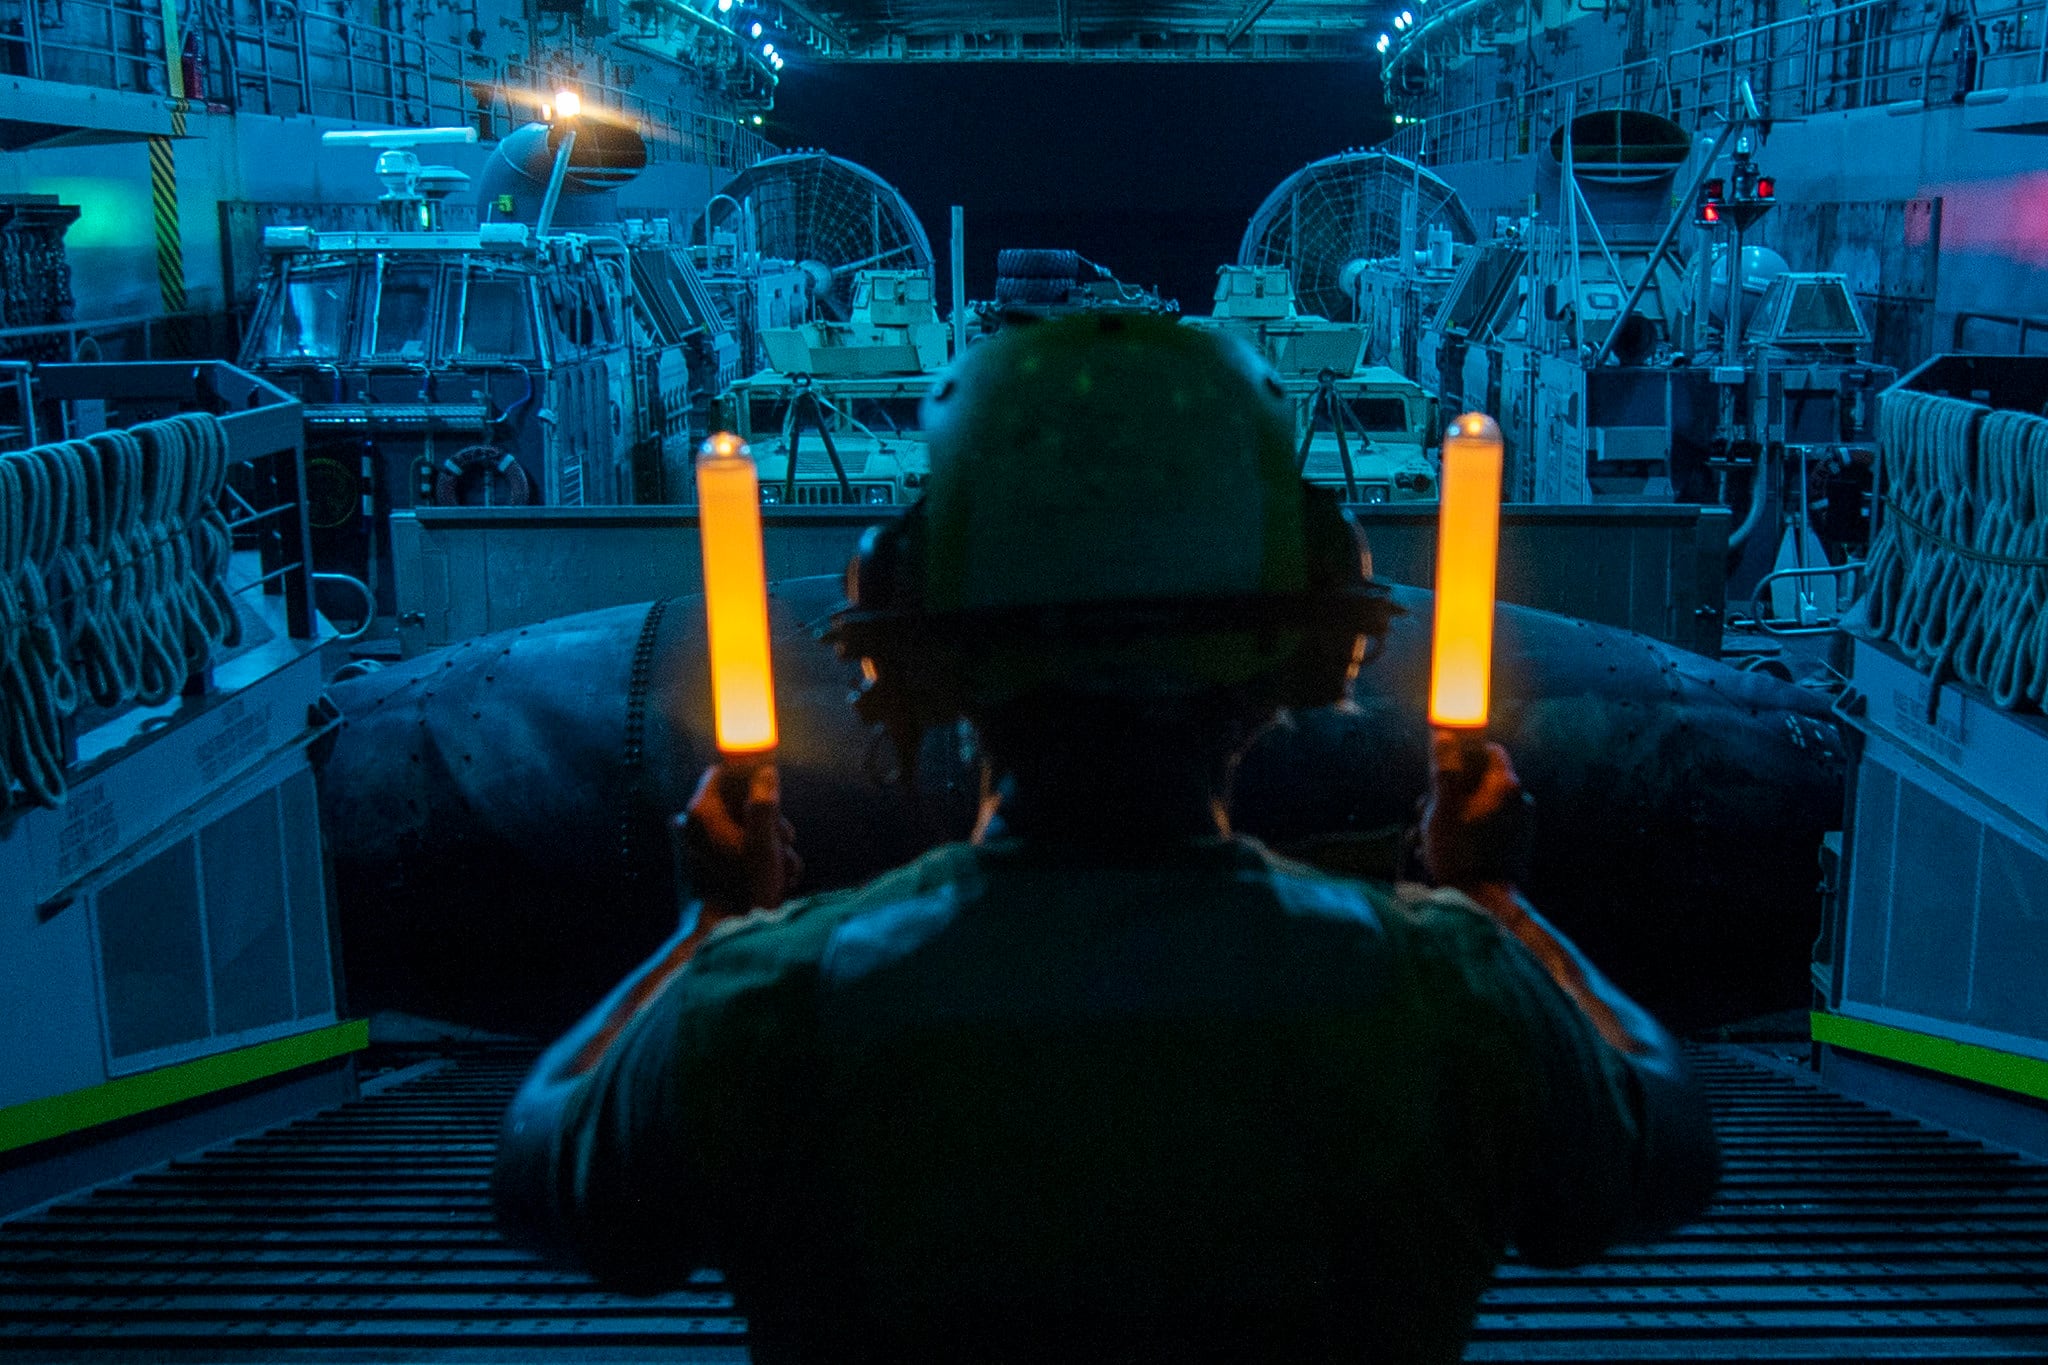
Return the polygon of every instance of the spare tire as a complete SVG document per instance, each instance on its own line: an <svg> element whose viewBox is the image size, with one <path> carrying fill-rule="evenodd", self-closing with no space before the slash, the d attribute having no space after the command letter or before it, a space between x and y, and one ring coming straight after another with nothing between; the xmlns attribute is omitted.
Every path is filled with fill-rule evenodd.
<svg viewBox="0 0 2048 1365"><path fill-rule="evenodd" d="M996 284L996 302L1003 304L1057 304L1066 302L1075 285L1073 278L1025 278L999 277Z"/></svg>
<svg viewBox="0 0 2048 1365"><path fill-rule="evenodd" d="M1072 280L1078 278L1082 269L1082 262L1078 252L1070 250L1036 249L1003 249L998 253L997 272L999 277Z"/></svg>

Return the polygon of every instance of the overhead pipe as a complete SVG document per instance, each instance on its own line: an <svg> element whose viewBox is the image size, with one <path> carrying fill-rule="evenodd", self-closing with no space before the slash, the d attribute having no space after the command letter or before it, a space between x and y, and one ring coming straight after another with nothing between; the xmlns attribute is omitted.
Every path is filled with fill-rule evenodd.
<svg viewBox="0 0 2048 1365"><path fill-rule="evenodd" d="M1497 5L1498 0L1457 0L1432 15L1418 16L1417 22L1399 34L1386 56L1390 65L1427 35L1475 11Z"/></svg>
<svg viewBox="0 0 2048 1365"><path fill-rule="evenodd" d="M535 237L546 237L557 208L577 135L574 127L565 131L555 158L536 223Z"/></svg>
<svg viewBox="0 0 2048 1365"><path fill-rule="evenodd" d="M1759 445L1755 458L1749 504L1743 521L1727 538L1727 561L1732 566L1738 562L1749 541L1764 523L1769 508L1774 501L1774 472L1767 445Z"/></svg>
<svg viewBox="0 0 2048 1365"><path fill-rule="evenodd" d="M493 217L498 198L509 194L514 202L512 220L531 224L540 232L558 227L577 228L618 221L616 191L646 168L646 141L631 127L597 118L522 125L502 140L475 180L480 217Z"/></svg>

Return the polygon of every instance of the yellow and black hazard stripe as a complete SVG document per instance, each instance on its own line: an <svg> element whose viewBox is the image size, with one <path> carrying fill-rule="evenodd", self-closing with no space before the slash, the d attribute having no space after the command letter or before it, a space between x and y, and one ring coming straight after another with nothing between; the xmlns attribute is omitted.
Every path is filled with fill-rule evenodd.
<svg viewBox="0 0 2048 1365"><path fill-rule="evenodd" d="M186 307L186 283L178 205L177 183L172 138L151 136L148 140L153 214L160 293L164 312L168 314L182 313Z"/></svg>
<svg viewBox="0 0 2048 1365"><path fill-rule="evenodd" d="M180 314L186 309L186 282L179 215L173 139L186 137L188 101L183 79L182 54L176 0L162 0L163 47L166 64L165 73L171 120L171 137L154 136L147 138L158 271L162 307L166 314Z"/></svg>

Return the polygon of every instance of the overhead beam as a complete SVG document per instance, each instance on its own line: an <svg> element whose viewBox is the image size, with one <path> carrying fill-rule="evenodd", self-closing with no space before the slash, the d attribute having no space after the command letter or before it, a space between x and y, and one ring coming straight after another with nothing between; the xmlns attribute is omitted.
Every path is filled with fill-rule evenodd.
<svg viewBox="0 0 2048 1365"><path fill-rule="evenodd" d="M840 61L869 62L1077 61L1162 62L1328 60L1360 57L1368 50L1362 30L1326 29L1304 33L1256 30L1230 46L1219 29L1204 33L1182 31L1163 43L1156 34L1120 35L1092 29L1068 43L1047 29L1034 34L1012 32L938 33L878 32L830 55Z"/></svg>
<svg viewBox="0 0 2048 1365"><path fill-rule="evenodd" d="M1275 0L1247 0L1225 30L1224 43L1226 48L1234 47L1272 6Z"/></svg>
<svg viewBox="0 0 2048 1365"><path fill-rule="evenodd" d="M819 12L798 0L776 0L776 7L810 27L815 34L825 39L830 46L832 56L855 46L845 31Z"/></svg>

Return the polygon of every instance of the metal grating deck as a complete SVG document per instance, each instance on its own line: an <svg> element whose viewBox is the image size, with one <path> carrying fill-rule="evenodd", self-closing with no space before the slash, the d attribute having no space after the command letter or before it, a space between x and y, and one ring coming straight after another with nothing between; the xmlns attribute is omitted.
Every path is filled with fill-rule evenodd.
<svg viewBox="0 0 2048 1365"><path fill-rule="evenodd" d="M382 1077L362 1100L97 1189L0 1227L0 1354L69 1360L227 1360L742 1361L745 1328L716 1277L652 1300L606 1294L503 1246L492 1229L486 1181L498 1116L527 1064L523 1056L482 1055ZM1695 1054L1715 1097L1728 1168L1722 1194L1705 1218L1656 1245L1626 1249L1593 1266L1565 1273L1507 1264L1481 1308L1468 1358L1477 1361L1713 1361L2048 1360L2048 1168L1850 1100L1728 1048Z"/></svg>

